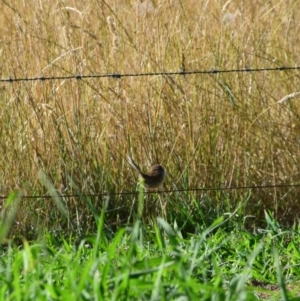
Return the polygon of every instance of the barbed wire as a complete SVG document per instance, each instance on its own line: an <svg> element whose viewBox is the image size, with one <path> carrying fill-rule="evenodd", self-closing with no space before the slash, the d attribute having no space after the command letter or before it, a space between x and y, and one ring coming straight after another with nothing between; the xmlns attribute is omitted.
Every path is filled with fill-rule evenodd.
<svg viewBox="0 0 300 301"><path fill-rule="evenodd" d="M170 190L152 191L145 191L145 194L158 194L169 193L192 192L218 191L235 190L255 190L272 189L295 188L300 187L300 184L281 184L279 185L262 185L244 186L222 187L207 187L199 188L177 189ZM105 192L97 194L65 194L67 195L60 194L56 191L57 196L51 195L23 195L22 197L23 199L56 198L75 198L84 197L88 198L103 197L108 197L128 195L138 195L140 191L122 192L115 192L113 193ZM0 200L9 198L8 194L7 196L0 196Z"/></svg>
<svg viewBox="0 0 300 301"><path fill-rule="evenodd" d="M248 68L248 67L240 69L220 69L202 70L186 71L182 70L173 72L157 72L135 73L115 73L97 74L93 74L85 75L79 74L67 76L48 76L50 77L43 76L24 78L12 78L12 77L0 79L0 82L8 83L26 81L39 81L62 80L67 80L74 79L79 80L91 78L110 78L119 79L123 77L134 77L157 76L164 76L181 75L181 76L197 74L207 74L230 73L255 72L278 71L285 71L300 70L300 66L282 66L280 67L275 67L253 68Z"/></svg>
<svg viewBox="0 0 300 301"><path fill-rule="evenodd" d="M66 76L62 76L44 77L44 76L24 78L8 78L0 79L0 82L8 83L26 81L38 81L61 80L75 79L78 80L92 78L110 78L119 79L123 77L133 77L156 76L164 76L181 75L181 76L197 74L207 74L230 73L253 72L278 71L287 71L300 70L300 66L283 66L279 67L252 68L232 69L228 69L220 70L222 69L201 70L187 71L163 72L133 73L116 73L81 75L81 74ZM300 187L300 184L286 184L282 185L273 185L251 186L223 187L211 187L197 188L181 189L157 191L148 191L147 194L158 193L160 194L165 193L181 192L204 191L216 191L235 190L266 189L279 188L277 189L286 188L291 188ZM98 194L71 194L54 196L52 195L27 195L21 197L24 199L52 198L54 197L66 198L79 197L106 197L126 195L137 195L140 193L136 191L134 192L120 192L112 193L106 192ZM6 199L10 196L0 196L0 199Z"/></svg>

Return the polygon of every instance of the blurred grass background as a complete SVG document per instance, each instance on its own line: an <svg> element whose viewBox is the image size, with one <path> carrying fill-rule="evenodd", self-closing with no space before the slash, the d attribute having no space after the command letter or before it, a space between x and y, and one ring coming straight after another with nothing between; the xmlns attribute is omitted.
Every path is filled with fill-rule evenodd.
<svg viewBox="0 0 300 301"><path fill-rule="evenodd" d="M1 194L6 195L15 190L22 190L24 195L40 195L50 192L38 176L41 170L47 175L50 185L59 194L96 194L135 191L137 176L124 160L128 153L146 170L152 163L161 162L169 173L163 189L175 189L264 185L299 184L299 151L300 117L299 95L280 102L282 98L299 91L299 71L270 72L225 73L210 75L124 77L120 79L106 78L93 78L78 80L27 81L0 84L0 135L0 164ZM12 0L1 2L0 34L1 46L0 66L1 78L17 78L45 76L65 76L83 74L158 72L164 71L256 68L288 66L299 66L299 31L300 1L195 1L189 0L125 1L28 1ZM258 226L266 208L274 213L274 217L283 224L292 225L299 217L299 188L275 188L263 190L193 192L150 195L146 198L144 219L150 221L153 214L180 221L187 231L194 231L193 221L210 222L218 215L238 208L244 223L247 215L247 226L254 228ZM45 227L66 231L72 229L84 234L94 228L91 207L100 212L104 198L75 197L62 200L72 224L72 228L57 208L54 200L43 198L21 200L12 234L34 237ZM127 223L136 209L133 195L115 195L111 197L106 223L112 227Z"/></svg>

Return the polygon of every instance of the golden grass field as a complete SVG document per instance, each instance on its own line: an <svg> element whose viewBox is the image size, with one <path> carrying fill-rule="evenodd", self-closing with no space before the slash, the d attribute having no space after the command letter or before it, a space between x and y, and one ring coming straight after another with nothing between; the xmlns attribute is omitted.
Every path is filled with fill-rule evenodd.
<svg viewBox="0 0 300 301"><path fill-rule="evenodd" d="M128 153L146 170L151 163L159 161L167 168L168 174L163 190L209 187L226 187L264 185L300 184L300 137L299 70L284 71L204 74L108 78L60 79L56 80L4 82L0 83L1 118L0 122L1 144L0 150L1 164L0 173L1 195L20 189L24 195L48 194L46 185L38 176L43 171L59 194L94 194L135 191L137 176L124 159ZM111 1L95 0L36 1L6 0L1 2L0 51L1 78L51 77L113 73L130 74L153 72L167 72L220 69L267 68L286 66L299 66L300 30L300 2L293 0L262 1L178 0ZM243 212L253 216L252 222L257 222L264 209L271 210L279 221L291 225L299 218L299 187L280 189L217 191L162 195L158 197L165 214L180 205L190 208L196 204L210 211L209 204L217 208L223 201L234 210L239 201L248 200ZM37 225L47 226L60 220L54 199L22 199L17 215L18 223L17 232L26 233ZM110 203L111 221L117 223L126 220L134 196L116 196ZM76 225L85 219L88 226L90 212L81 197L62 200ZM104 200L100 198L90 198L91 202L98 210Z"/></svg>

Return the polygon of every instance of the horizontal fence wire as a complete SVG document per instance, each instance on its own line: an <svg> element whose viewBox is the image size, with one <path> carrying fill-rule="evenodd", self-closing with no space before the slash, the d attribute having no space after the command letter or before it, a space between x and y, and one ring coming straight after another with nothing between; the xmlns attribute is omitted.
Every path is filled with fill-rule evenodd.
<svg viewBox="0 0 300 301"><path fill-rule="evenodd" d="M79 80L93 78L110 78L119 79L123 77L134 77L157 76L166 76L179 75L183 76L187 75L204 74L234 73L258 72L285 71L291 71L300 70L300 66L282 66L278 67L251 68L246 67L241 69L221 69L201 70L187 71L183 70L172 72L158 72L136 73L115 73L97 74L93 74L85 75L79 74L67 76L56 76L50 77L42 76L23 78L12 78L12 77L0 79L0 82L9 83L15 82L32 81L39 81L62 80L67 80L74 79Z"/></svg>
<svg viewBox="0 0 300 301"><path fill-rule="evenodd" d="M222 187L207 187L199 188L177 189L171 190L149 191L145 191L146 194L180 193L185 192L194 192L217 191L241 190L254 190L275 189L292 188L296 188L300 187L300 184L284 184L280 185L276 185L246 186ZM57 191L55 191L57 195L25 195L21 197L24 199L40 199L47 198L77 198L84 197L88 198L103 197L107 197L133 195L138 195L139 193L138 191L124 192L115 192L113 193L105 192L97 194L61 194ZM9 198L8 194L7 196L0 196L0 199L5 199Z"/></svg>

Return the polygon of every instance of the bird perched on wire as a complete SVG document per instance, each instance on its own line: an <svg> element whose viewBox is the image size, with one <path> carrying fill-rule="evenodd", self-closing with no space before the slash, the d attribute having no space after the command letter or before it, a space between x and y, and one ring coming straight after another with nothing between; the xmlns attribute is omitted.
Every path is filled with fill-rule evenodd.
<svg viewBox="0 0 300 301"><path fill-rule="evenodd" d="M164 181L166 177L166 171L163 166L159 164L155 164L151 166L150 170L146 173L143 173L140 168L133 160L130 156L127 156L127 160L130 165L139 173L141 179L143 180L145 188L150 189L154 189L159 187Z"/></svg>

